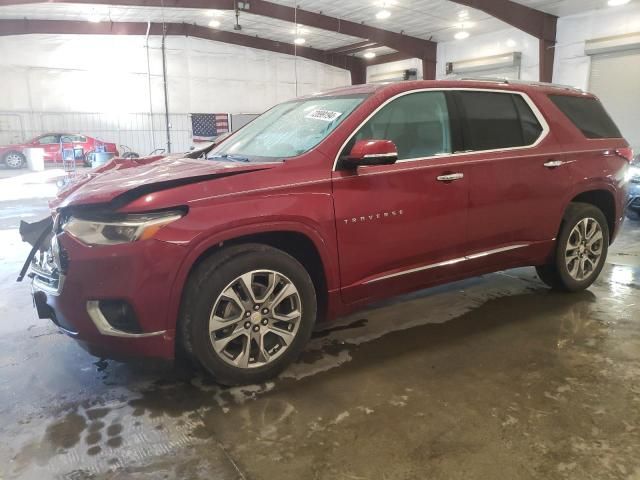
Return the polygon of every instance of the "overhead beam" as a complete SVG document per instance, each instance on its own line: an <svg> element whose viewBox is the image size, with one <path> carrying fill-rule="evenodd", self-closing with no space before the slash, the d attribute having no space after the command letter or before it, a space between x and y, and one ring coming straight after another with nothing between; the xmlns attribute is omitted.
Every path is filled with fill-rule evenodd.
<svg viewBox="0 0 640 480"><path fill-rule="evenodd" d="M172 36L188 36L278 53L298 56L329 65L351 71L363 64L361 59L345 55L333 54L317 49L241 34L194 25L182 23L165 23L166 34ZM141 22L108 22L94 23L83 21L55 20L14 20L0 19L0 36L31 34L81 34L104 35L147 35L147 23ZM154 35L163 35L163 23L151 23L149 34Z"/></svg>
<svg viewBox="0 0 640 480"><path fill-rule="evenodd" d="M366 39L412 55L417 58L426 58L436 62L436 43L431 41L382 29L361 23L340 19L323 14L279 4L263 0L246 0L237 2L240 11L252 14L294 23L355 37ZM64 3L154 7L169 7L229 10L235 10L234 0L49 0L45 3ZM42 3L43 0L0 0L0 6L7 5Z"/></svg>
<svg viewBox="0 0 640 480"><path fill-rule="evenodd" d="M539 42L540 59L539 64L539 73L540 81L552 82L552 78L557 30L557 17L510 0L451 0L456 3L464 5L484 12L524 32L537 38Z"/></svg>

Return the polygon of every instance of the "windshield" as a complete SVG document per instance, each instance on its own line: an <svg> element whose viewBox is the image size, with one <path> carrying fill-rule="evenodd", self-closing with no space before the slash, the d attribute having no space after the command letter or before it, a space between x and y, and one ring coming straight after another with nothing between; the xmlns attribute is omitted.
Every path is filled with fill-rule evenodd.
<svg viewBox="0 0 640 480"><path fill-rule="evenodd" d="M210 152L207 159L225 159L239 161L259 161L261 157L267 159L292 157L305 153L323 140L363 101L366 95L348 95L342 96L312 98L284 103L276 106L254 120Z"/></svg>

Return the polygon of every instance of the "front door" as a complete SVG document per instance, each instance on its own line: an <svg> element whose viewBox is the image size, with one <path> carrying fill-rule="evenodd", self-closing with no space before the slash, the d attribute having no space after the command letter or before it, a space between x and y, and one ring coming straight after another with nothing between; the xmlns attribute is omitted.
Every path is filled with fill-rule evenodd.
<svg viewBox="0 0 640 480"><path fill-rule="evenodd" d="M450 156L452 149L451 131L445 92L425 91L406 94L390 101L361 126L340 154L346 155L355 141L363 139L381 139L394 141L398 149L398 162L392 165L366 166L355 170L338 166L333 175L333 187L343 300L347 303L370 300L419 288L449 274L465 251L468 190L465 165L459 158Z"/></svg>
<svg viewBox="0 0 640 480"><path fill-rule="evenodd" d="M60 135L44 135L46 136L39 137L37 141L39 147L44 150L44 160L47 162L57 162L61 161L61 154Z"/></svg>

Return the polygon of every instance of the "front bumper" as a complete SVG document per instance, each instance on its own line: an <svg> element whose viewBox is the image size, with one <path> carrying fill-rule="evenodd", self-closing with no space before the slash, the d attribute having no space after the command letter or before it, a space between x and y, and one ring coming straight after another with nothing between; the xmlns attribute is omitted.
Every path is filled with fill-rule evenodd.
<svg viewBox="0 0 640 480"><path fill-rule="evenodd" d="M153 239L114 246L88 247L63 232L57 238L61 253L64 257L65 266L63 275L50 275L35 266L31 267L33 281L34 301L40 317L52 319L63 331L77 340L91 353L99 357L117 358L137 356L173 358L175 337L175 315L169 303L170 294L178 267L186 254L186 249L181 246ZM134 313L137 328L134 332L122 330L108 322L99 306L103 302L121 302L129 306Z"/></svg>

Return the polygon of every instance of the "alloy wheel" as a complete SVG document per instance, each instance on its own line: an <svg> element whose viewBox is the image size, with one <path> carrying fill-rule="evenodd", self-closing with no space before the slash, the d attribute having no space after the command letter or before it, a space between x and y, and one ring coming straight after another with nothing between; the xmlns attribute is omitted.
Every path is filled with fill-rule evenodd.
<svg viewBox="0 0 640 480"><path fill-rule="evenodd" d="M291 280L281 273L271 270L255 270L239 276L227 285L215 302L209 318L209 333L214 350L221 359L232 366L245 369L264 366L280 357L291 345L298 331L302 314L302 304L298 290Z"/></svg>
<svg viewBox="0 0 640 480"><path fill-rule="evenodd" d="M9 153L5 158L5 162L9 167L13 168L17 168L22 166L23 161L23 157L20 155L16 153Z"/></svg>
<svg viewBox="0 0 640 480"><path fill-rule="evenodd" d="M598 221L593 218L583 218L573 228L569 236L565 250L565 261L568 273L576 281L583 281L590 277L597 268L603 253L604 241L604 237L602 229Z"/></svg>

